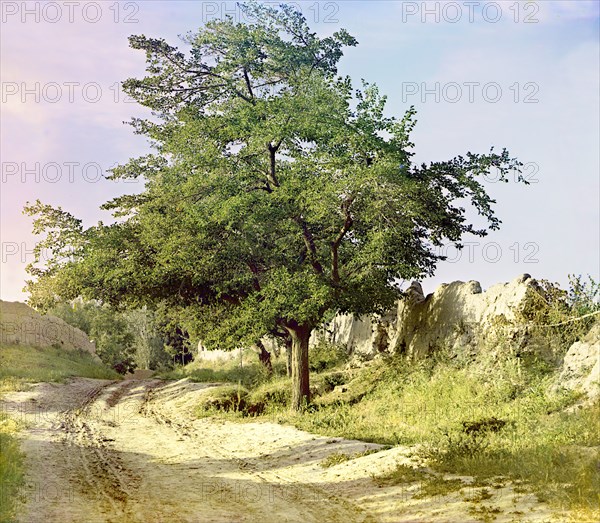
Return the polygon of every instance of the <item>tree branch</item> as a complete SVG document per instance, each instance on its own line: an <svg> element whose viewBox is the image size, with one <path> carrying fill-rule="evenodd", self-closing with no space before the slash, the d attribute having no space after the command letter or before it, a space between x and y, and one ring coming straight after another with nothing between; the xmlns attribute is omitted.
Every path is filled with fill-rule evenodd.
<svg viewBox="0 0 600 523"><path fill-rule="evenodd" d="M253 275L253 286L256 291L260 291L261 289L260 283L258 277L258 276L260 272L257 266L252 262L246 262L246 264Z"/></svg>
<svg viewBox="0 0 600 523"><path fill-rule="evenodd" d="M296 223L301 227L303 235L303 239L308 252L311 264L315 272L320 275L324 272L322 267L317 258L317 253L314 238L311 233L306 224L299 215L293 218Z"/></svg>
<svg viewBox="0 0 600 523"><path fill-rule="evenodd" d="M276 187L279 187L279 183L276 176L276 153L281 143L280 140L279 144L274 146L270 143L268 144L268 148L270 156L270 169L268 178L270 183Z"/></svg>
<svg viewBox="0 0 600 523"><path fill-rule="evenodd" d="M243 72L247 88L250 94L251 98L254 98L254 95L252 87L248 73L246 67L244 67L243 70Z"/></svg>
<svg viewBox="0 0 600 523"><path fill-rule="evenodd" d="M347 198L342 204L342 210L345 216L345 220L343 225L334 241L331 242L332 258L332 278L335 285L338 285L340 281L339 266L339 246L348 231L349 231L353 224L353 220L350 211L350 207L353 201L353 198Z"/></svg>

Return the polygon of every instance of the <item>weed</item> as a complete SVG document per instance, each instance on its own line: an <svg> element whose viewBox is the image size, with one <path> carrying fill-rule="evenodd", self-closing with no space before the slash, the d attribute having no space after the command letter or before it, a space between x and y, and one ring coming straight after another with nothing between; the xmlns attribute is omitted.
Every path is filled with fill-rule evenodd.
<svg viewBox="0 0 600 523"><path fill-rule="evenodd" d="M339 453L334 453L329 455L325 459L320 462L320 466L324 468L328 468L345 462L352 459L350 455L342 452L337 452Z"/></svg>
<svg viewBox="0 0 600 523"><path fill-rule="evenodd" d="M479 506L470 506L467 511L474 517L478 520L486 523L490 523L494 521L501 512L499 508L486 505Z"/></svg>

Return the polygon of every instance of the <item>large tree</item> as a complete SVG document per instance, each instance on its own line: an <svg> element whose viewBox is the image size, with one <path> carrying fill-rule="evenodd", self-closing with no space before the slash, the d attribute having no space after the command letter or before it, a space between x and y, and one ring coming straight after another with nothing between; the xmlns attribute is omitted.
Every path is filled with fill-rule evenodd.
<svg viewBox="0 0 600 523"><path fill-rule="evenodd" d="M385 100L375 85L364 84L354 90L350 78L338 77L337 66L344 47L358 42L344 30L322 39L311 31L302 15L286 5L276 9L251 3L243 7L253 23L235 23L230 19L209 22L187 40L192 50L186 55L160 39L131 36L130 45L147 53L147 77L124 81L126 93L153 111L153 118L132 120L135 131L150 138L156 152L113 169L112 178L144 178L143 193L117 198L103 205L118 218L113 224L85 228L70 213L35 202L26 211L36 216L35 229L49 235L39 246L55 249L43 268L32 269L38 280L30 283L31 302L41 306L51 295L71 296L79 294L121 307L161 304L177 312L188 329L202 338L204 345L224 348L253 344L266 334L290 336L292 343L293 407L298 409L309 398L308 345L311 331L335 311L361 314L382 312L400 297L397 281L432 274L440 257L437 247L449 241L458 245L466 233L482 236L500 225L480 177L496 168L502 178L521 165L506 153L468 154L447 161L413 165L409 134L415 123L413 107L400 120L385 115ZM470 206L479 215L476 226L466 213Z"/></svg>

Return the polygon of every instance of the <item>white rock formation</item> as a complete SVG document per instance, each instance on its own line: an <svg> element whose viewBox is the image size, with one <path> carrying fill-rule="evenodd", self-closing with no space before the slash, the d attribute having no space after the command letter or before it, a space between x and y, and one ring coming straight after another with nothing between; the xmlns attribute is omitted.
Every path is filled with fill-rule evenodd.
<svg viewBox="0 0 600 523"><path fill-rule="evenodd" d="M54 345L61 347L67 350L83 350L95 354L95 347L84 332L68 324L61 319L50 315L42 315L22 302L9 302L0 300L0 344L14 344L29 345L39 347L48 347Z"/></svg>
<svg viewBox="0 0 600 523"><path fill-rule="evenodd" d="M313 344L322 339L345 345L351 353L368 358L385 351L398 351L413 358L420 358L441 347L457 350L474 349L488 336L502 328L512 337L519 329L511 330L511 326L517 323L532 294L537 292L537 282L526 274L511 282L494 285L483 293L479 282L471 281L464 283L459 281L440 285L434 293L424 296L420 284L414 282L407 291L408 299L399 301L395 310L381 317L370 317L355 318L350 315L339 315L328 325L318 331L312 339Z"/></svg>
<svg viewBox="0 0 600 523"><path fill-rule="evenodd" d="M587 396L589 400L594 400L600 397L600 321L598 321L581 341L576 342L570 347L565 356L563 364L563 369L557 380L556 387L582 392Z"/></svg>

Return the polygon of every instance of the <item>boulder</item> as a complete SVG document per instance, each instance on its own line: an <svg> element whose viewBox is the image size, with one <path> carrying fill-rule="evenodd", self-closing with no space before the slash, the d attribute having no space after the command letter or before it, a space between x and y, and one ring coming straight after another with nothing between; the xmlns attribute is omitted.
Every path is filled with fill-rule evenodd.
<svg viewBox="0 0 600 523"><path fill-rule="evenodd" d="M95 355L95 346L84 332L68 324L62 319L49 315L42 315L24 303L0 301L0 344L17 344L44 347L57 346L67 350L83 350Z"/></svg>

